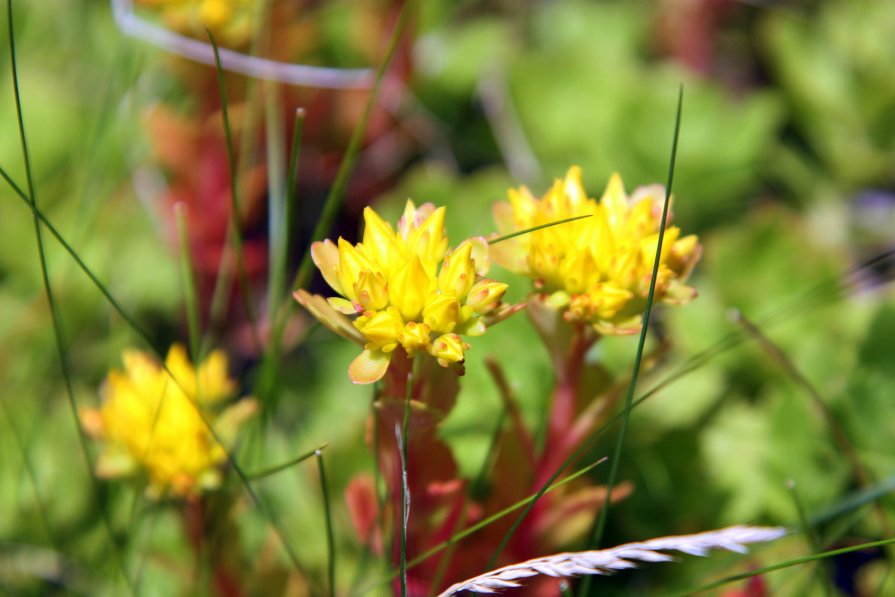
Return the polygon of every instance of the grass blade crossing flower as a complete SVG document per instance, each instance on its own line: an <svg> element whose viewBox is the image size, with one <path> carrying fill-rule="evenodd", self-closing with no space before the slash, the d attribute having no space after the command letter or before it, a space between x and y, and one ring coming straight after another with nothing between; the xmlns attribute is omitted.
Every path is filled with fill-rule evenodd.
<svg viewBox="0 0 895 597"><path fill-rule="evenodd" d="M202 490L216 488L221 482L220 468L227 460L225 449L216 440L196 409L215 410L218 415L209 417L219 436L225 441L233 441L242 423L257 411L257 403L251 399L243 399L223 410L215 408L236 391L236 384L227 376L227 360L223 352L213 352L196 368L190 363L183 345L173 345L169 351L165 363L170 374L145 353L133 350L124 351L124 371L114 370L109 373L103 392L104 400L99 409L85 409L81 416L87 431L105 443L97 464L97 475L114 478L144 471L148 479L148 494L156 498L165 497L188 498L199 494Z"/></svg>
<svg viewBox="0 0 895 597"><path fill-rule="evenodd" d="M562 310L568 321L588 323L601 335L637 334L648 291L655 257L664 193L660 186L641 187L628 196L617 173L612 176L599 202L587 197L582 184L580 167L572 166L563 180L557 180L542 199L535 198L527 188L509 189L509 201L496 204L494 211L499 231L504 235L553 221L575 217L590 216L556 227L543 228L492 246L491 254L498 264L534 279L536 288L549 306ZM656 298L663 303L683 304L695 297L696 291L684 284L702 252L695 235L681 237L680 228L669 225L661 257L656 288Z"/></svg>

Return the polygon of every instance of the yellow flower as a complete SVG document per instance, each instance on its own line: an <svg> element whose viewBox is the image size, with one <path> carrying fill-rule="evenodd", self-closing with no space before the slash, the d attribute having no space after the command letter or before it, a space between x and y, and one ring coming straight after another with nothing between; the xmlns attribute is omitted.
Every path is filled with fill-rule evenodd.
<svg viewBox="0 0 895 597"><path fill-rule="evenodd" d="M251 38L253 26L254 0L138 0L137 4L142 4L159 10L167 26L176 31L207 41L206 29L215 34L217 42L223 45L239 46L248 42Z"/></svg>
<svg viewBox="0 0 895 597"><path fill-rule="evenodd" d="M82 420L88 433L102 440L104 445L97 464L97 474L106 477L122 476L143 470L148 478L148 493L153 496L189 497L218 486L221 480L220 467L226 460L226 452L214 437L197 409L201 409L206 420L214 425L217 436L225 441L233 440L240 425L257 410L257 403L251 399L243 399L216 416L211 408L234 394L236 386L228 376L226 355L216 350L196 369L190 362L183 347L175 344L170 349L165 362L170 374L144 353L133 350L124 351L124 371L114 370L109 373L104 387L102 405L97 409L87 409L82 412Z"/></svg>
<svg viewBox="0 0 895 597"><path fill-rule="evenodd" d="M589 323L598 333L615 335L637 333L640 328L640 319L644 310L654 264L665 189L659 186L644 187L627 196L618 174L612 176L599 202L587 197L582 185L580 168L571 167L563 180L557 180L543 198L537 199L525 188L509 189L509 201L495 205L495 216L500 232L505 234L576 216L591 216L586 218L525 234L492 246L491 253L496 262L511 270L532 277L546 304L563 311L568 321ZM681 237L679 227L666 226L655 291L655 300L672 304L683 304L695 297L695 290L683 285L702 252L695 236Z"/></svg>
<svg viewBox="0 0 895 597"><path fill-rule="evenodd" d="M460 340L460 335L473 336L483 334L487 326L506 317L519 308L500 304L507 285L482 278L490 267L487 242L480 238L467 239L450 252L444 229L445 208L426 204L418 208L409 200L395 230L369 207L364 210L365 228L361 244L353 245L341 238L335 243L328 240L312 244L311 255L326 281L339 296L326 299L300 290L294 295L316 318L336 332L362 345L365 349L349 366L349 377L356 383L372 383L385 375L393 352L400 347L411 357L420 351L433 355L443 367L463 361L469 345Z"/></svg>

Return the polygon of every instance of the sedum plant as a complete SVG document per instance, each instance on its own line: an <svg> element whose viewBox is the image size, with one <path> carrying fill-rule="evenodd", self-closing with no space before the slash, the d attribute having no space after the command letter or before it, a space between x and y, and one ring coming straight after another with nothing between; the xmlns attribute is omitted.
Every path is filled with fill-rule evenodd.
<svg viewBox="0 0 895 597"><path fill-rule="evenodd" d="M549 351L557 380L551 403L545 445L536 466L535 487L540 486L594 429L601 414L605 414L617 390L588 386L588 370L599 366L586 363L588 352L604 336L631 335L640 331L657 249L665 189L657 185L638 188L630 195L626 194L620 176L612 175L599 202L586 196L579 167L571 167L564 178L556 181L542 198L537 198L525 187L509 190L509 201L495 204L494 215L500 232L509 234L558 219L586 216L575 221L521 235L493 247L492 255L497 263L533 279L533 289L527 301L529 315ZM666 227L655 287L655 302L683 306L697 295L695 290L685 284L702 251L695 235L683 235L677 226ZM598 393L604 400L593 400Z"/></svg>

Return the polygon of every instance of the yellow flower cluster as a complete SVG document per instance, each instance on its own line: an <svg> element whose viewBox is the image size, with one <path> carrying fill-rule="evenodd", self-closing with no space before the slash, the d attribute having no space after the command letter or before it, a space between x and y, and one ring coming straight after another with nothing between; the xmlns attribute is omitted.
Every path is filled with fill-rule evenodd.
<svg viewBox="0 0 895 597"><path fill-rule="evenodd" d="M444 228L445 208L426 203L417 209L412 201L408 201L396 232L369 207L364 210L365 228L361 244L353 245L341 238L335 243L328 240L312 244L312 258L327 282L340 296L327 299L298 290L295 298L323 323L338 333L363 345L365 350L351 364L348 375L356 383L372 383L385 374L393 352L400 346L411 357L420 351L432 355L443 366L464 361L464 351L470 347L460 337L482 335L488 325L508 315L514 308L500 305L507 285L483 278L490 266L487 243L482 239L468 239L449 252Z"/></svg>
<svg viewBox="0 0 895 597"><path fill-rule="evenodd" d="M234 393L236 384L228 377L226 356L220 351L213 352L196 370L190 362L183 347L175 344L170 349L165 362L170 374L145 353L133 350L124 351L124 371L113 370L109 373L103 392L103 402L99 408L84 410L81 415L85 429L104 443L97 465L97 474L104 477L123 476L143 471L148 478L148 494L154 497L189 497L218 486L221 480L220 467L226 459L225 449L214 437L197 409L201 407L207 421L214 425L218 437L225 441L234 439L239 426L258 409L254 400L244 399L215 416L211 409Z"/></svg>
<svg viewBox="0 0 895 597"><path fill-rule="evenodd" d="M599 334L616 335L638 333L654 265L665 190L659 186L639 188L628 197L618 174L612 175L600 202L588 198L582 186L580 169L572 166L563 180L557 180L543 198L537 199L525 187L509 190L509 201L495 205L495 216L500 233L506 234L577 216L590 217L535 231L492 246L492 257L502 266L533 278L548 305L563 310L566 320L589 323ZM668 226L665 232L655 291L655 300L672 304L684 304L695 296L695 290L683 284L702 253L696 235L681 237L680 228Z"/></svg>
<svg viewBox="0 0 895 597"><path fill-rule="evenodd" d="M216 41L224 45L239 46L249 41L252 33L252 21L257 2L253 0L138 0L139 3L159 10L167 26L176 31L207 41L206 29L212 31L218 39Z"/></svg>

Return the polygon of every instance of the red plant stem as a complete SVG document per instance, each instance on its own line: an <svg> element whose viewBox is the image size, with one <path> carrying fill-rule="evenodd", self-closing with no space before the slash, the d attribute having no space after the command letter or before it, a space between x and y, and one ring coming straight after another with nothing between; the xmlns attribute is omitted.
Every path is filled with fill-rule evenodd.
<svg viewBox="0 0 895 597"><path fill-rule="evenodd" d="M566 437L571 430L574 422L586 354L598 337L583 325L575 325L574 331L565 362L556 371L556 385L552 399L546 438L540 460L537 467L533 487L540 488L567 457L570 450Z"/></svg>
<svg viewBox="0 0 895 597"><path fill-rule="evenodd" d="M389 535L386 529L382 529L385 536L390 535L393 539L391 548L393 561L398 562L400 555L400 543L393 538L400 537L402 504L401 495L403 483L400 462L400 447L395 436L395 426L401 422L390 409L384 409L375 415L379 418L380 425L379 442L379 466L387 487L388 496L392 505L392 531ZM406 400L408 376L414 362L401 347L393 353L384 381L382 397L387 399L398 400L402 403Z"/></svg>
<svg viewBox="0 0 895 597"><path fill-rule="evenodd" d="M183 510L184 531L194 552L194 573L199 579L206 535L207 511L205 500L201 497L191 497L184 503ZM226 569L220 561L214 561L213 566L213 581L216 594L226 597L240 597L243 593L235 576Z"/></svg>

